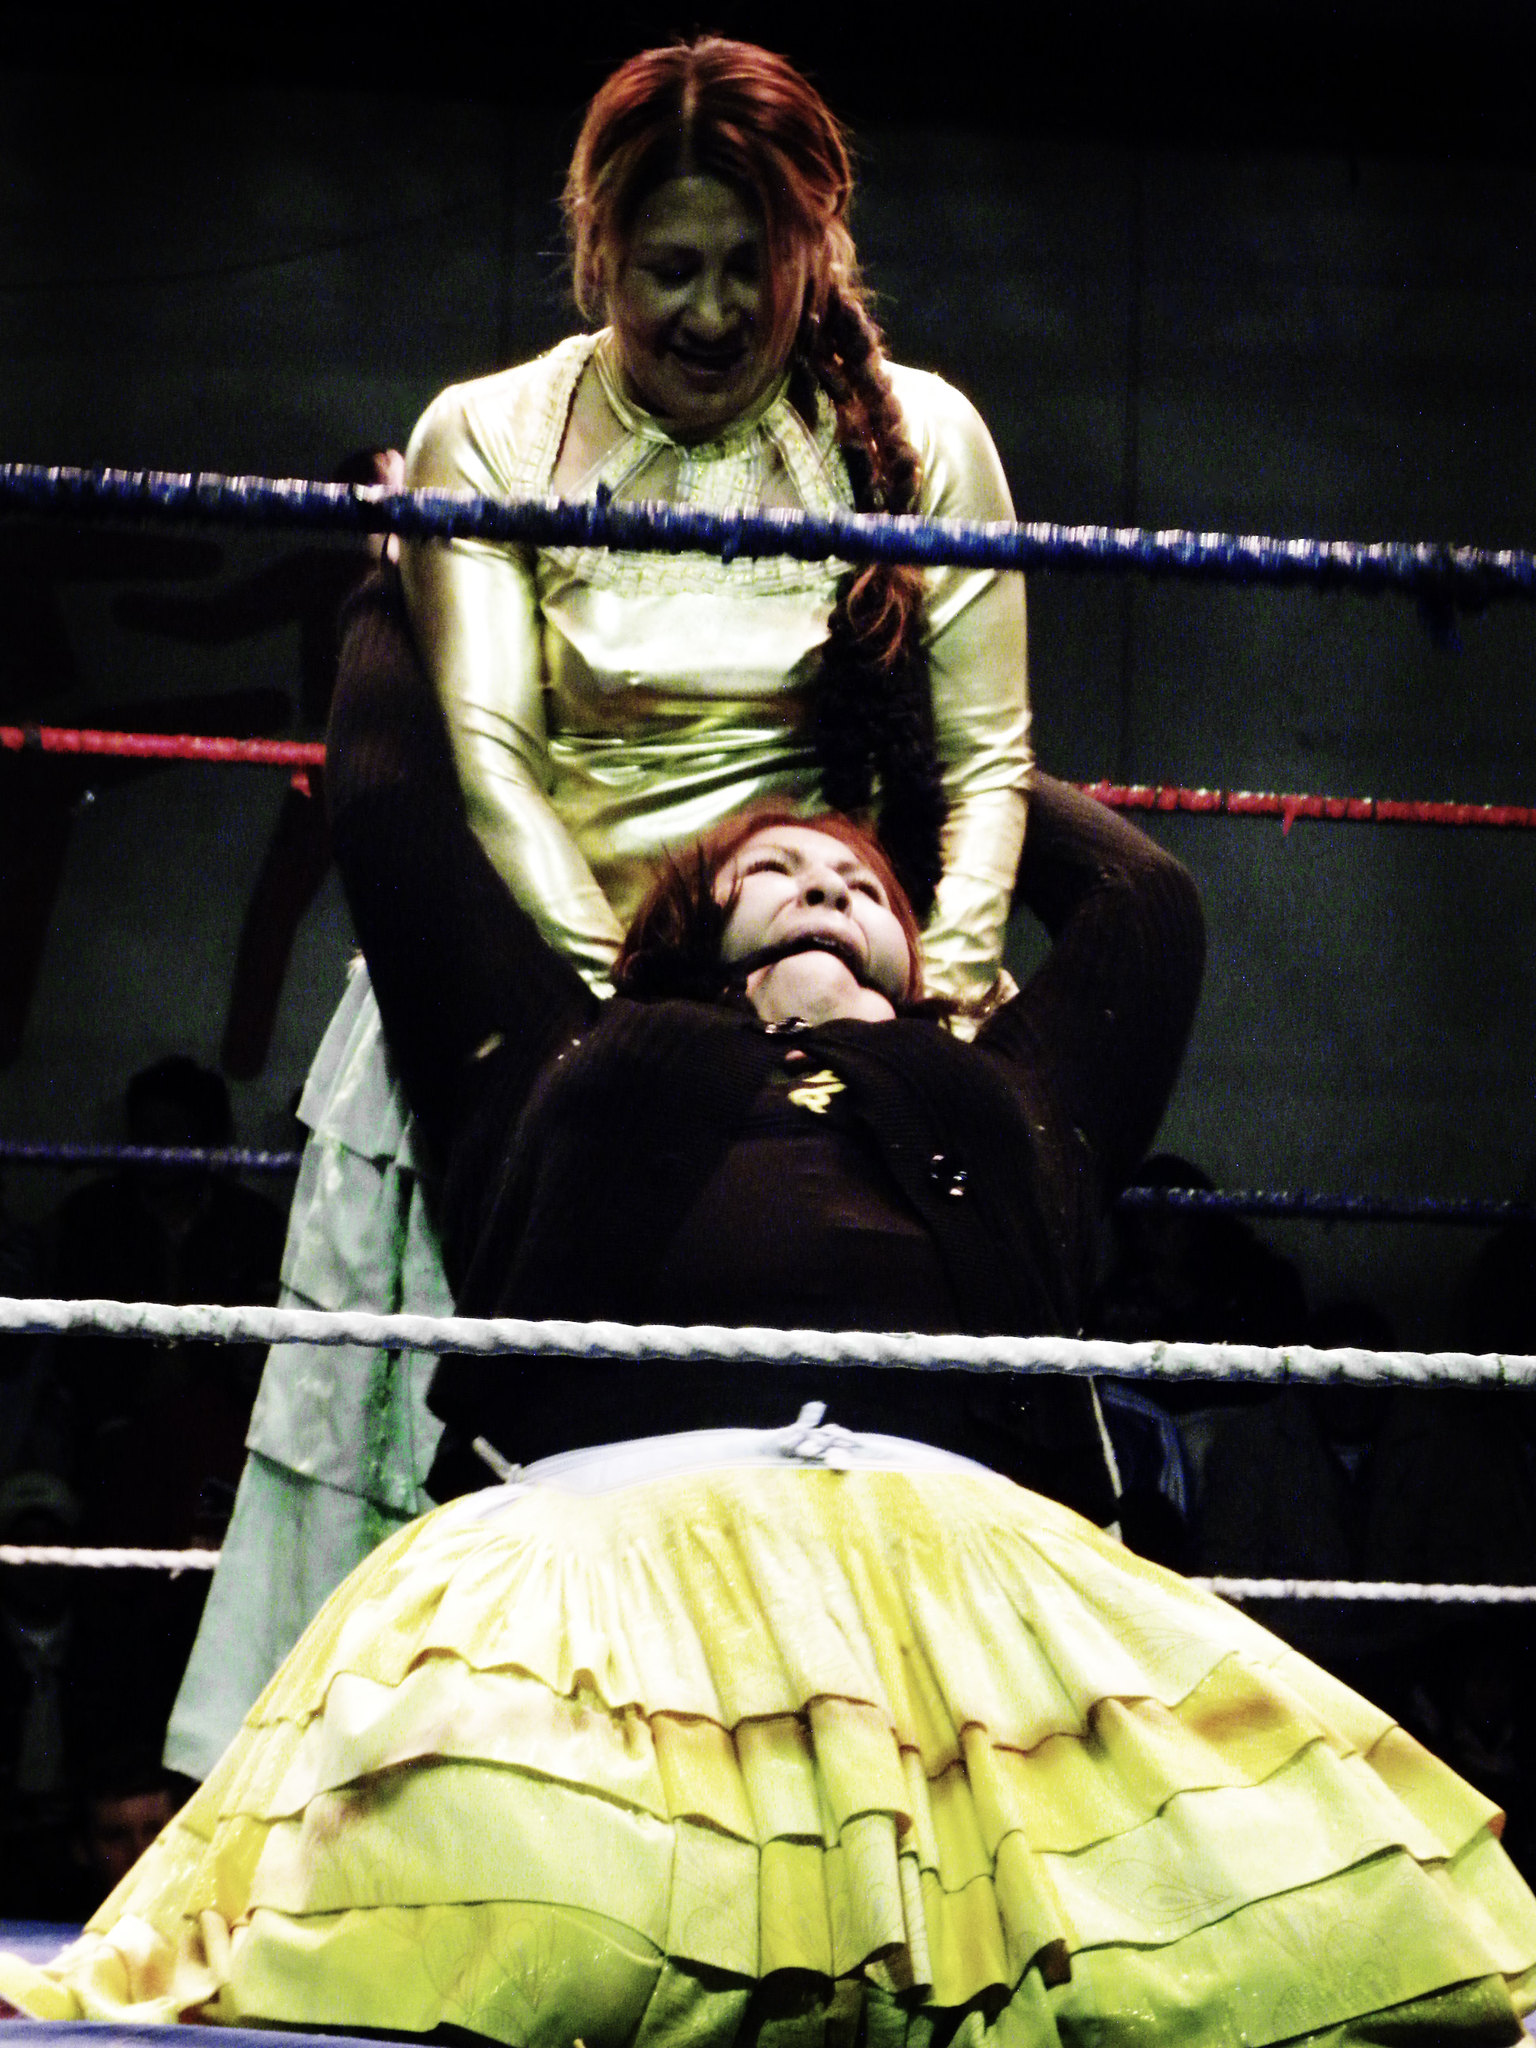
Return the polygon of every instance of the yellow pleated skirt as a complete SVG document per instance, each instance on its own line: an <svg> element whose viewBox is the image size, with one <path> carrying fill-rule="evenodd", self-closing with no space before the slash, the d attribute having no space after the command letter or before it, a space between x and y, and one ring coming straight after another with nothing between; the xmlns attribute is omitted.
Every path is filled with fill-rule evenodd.
<svg viewBox="0 0 1536 2048"><path fill-rule="evenodd" d="M1498 1811L1379 1712L1236 1611L1141 1560L1065 1509L977 1469L831 1469L784 1460L686 1470L601 1492L526 1483L453 1502L392 1537L330 1598L203 1787L63 1955L42 1971L0 1958L0 1993L35 2017L243 2023L424 2033L447 2024L520 2048L886 2046L959 2048L1396 2041L1514 2042L1536 1994L1536 1904L1498 1845Z"/></svg>

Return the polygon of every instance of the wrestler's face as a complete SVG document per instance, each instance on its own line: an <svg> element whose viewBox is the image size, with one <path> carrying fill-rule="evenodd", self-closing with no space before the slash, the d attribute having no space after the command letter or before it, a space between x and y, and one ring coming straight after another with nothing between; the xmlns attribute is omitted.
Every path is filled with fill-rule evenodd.
<svg viewBox="0 0 1536 2048"><path fill-rule="evenodd" d="M722 945L722 958L730 964L762 949L809 937L842 959L859 981L898 1002L907 996L913 972L906 934L879 877L852 847L833 835L785 823L766 827L749 838L715 878L715 896L722 904L738 891Z"/></svg>
<svg viewBox="0 0 1536 2048"><path fill-rule="evenodd" d="M779 376L784 358L773 339L773 287L764 227L755 206L732 186L707 174L675 175L652 192L640 206L608 292L607 308L626 382L636 398L684 440L709 439L746 411Z"/></svg>

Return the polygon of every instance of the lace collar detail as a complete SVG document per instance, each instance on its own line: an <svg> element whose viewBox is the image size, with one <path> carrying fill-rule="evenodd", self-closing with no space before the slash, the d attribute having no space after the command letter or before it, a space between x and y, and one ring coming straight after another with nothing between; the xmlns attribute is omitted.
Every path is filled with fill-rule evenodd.
<svg viewBox="0 0 1536 2048"><path fill-rule="evenodd" d="M671 501L709 513L759 507L769 467L781 463L799 504L822 517L853 507L853 495L836 441L836 418L830 399L818 391L816 422L807 425L788 398L788 372L718 438L706 443L677 442L662 423L623 393L611 330L604 329L560 350L555 412L540 488L547 491L575 387L589 361L622 431L614 444L566 494L580 500L603 488L622 498L633 487L643 497L646 468L669 450L677 466ZM578 548L539 550L540 573L546 583L566 578L632 596L807 592L828 603L841 569L836 563L783 557L743 558L728 563L702 555L678 556Z"/></svg>

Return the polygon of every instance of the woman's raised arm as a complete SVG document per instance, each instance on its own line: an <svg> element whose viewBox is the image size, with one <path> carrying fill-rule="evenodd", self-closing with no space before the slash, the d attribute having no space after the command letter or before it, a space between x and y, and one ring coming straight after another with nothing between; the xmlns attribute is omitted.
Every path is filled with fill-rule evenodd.
<svg viewBox="0 0 1536 2048"><path fill-rule="evenodd" d="M1031 763L1024 581L1022 575L942 567L927 573L926 619L935 733L950 809L943 836L943 874L924 937L925 976L932 991L965 1000L987 996L996 980L1025 827L1026 789ZM891 380L922 467L921 510L929 516L1012 521L1014 509L996 449L979 414L962 394L937 377L890 364Z"/></svg>
<svg viewBox="0 0 1536 2048"><path fill-rule="evenodd" d="M326 781L337 861L380 1008L389 1049L412 1108L439 1158L445 1154L495 1051L499 1089L529 1085L557 1042L596 1011L597 1001L569 961L544 941L531 918L515 903L468 826L443 719L414 647L397 576L387 570L371 577L344 613L345 635L329 730Z"/></svg>
<svg viewBox="0 0 1536 2048"><path fill-rule="evenodd" d="M409 545L402 552L402 577L417 638L443 707L469 824L498 874L549 941L575 963L591 986L603 988L623 934L620 925L577 845L547 800L548 767L541 640L531 562L524 550L470 541ZM414 488L455 488L494 496L518 494L526 465L513 441L520 420L516 403L495 419L460 385L443 392L419 422L407 454L406 484ZM490 381L512 385L520 371Z"/></svg>
<svg viewBox="0 0 1536 2048"><path fill-rule="evenodd" d="M1032 783L1029 832L1020 874L1019 894L1052 935L1052 953L1015 1000L1001 1005L977 1042L1027 1064L1067 1123L1081 1134L1093 1157L1105 1201L1119 1191L1152 1142L1174 1084L1195 1013L1204 961L1204 929L1198 890L1182 864L1106 807L1068 785L1037 773Z"/></svg>

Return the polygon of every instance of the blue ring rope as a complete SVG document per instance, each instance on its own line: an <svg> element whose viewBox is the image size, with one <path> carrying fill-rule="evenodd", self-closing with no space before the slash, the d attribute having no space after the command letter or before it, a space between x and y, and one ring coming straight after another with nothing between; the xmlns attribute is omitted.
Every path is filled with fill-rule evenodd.
<svg viewBox="0 0 1536 2048"><path fill-rule="evenodd" d="M1536 1224L1536 1205L1510 1200L1422 1197L1386 1198L1295 1190L1204 1190L1133 1186L1123 1191L1114 1205L1120 1211L1169 1210L1213 1214L1236 1214L1259 1218L1355 1222L1418 1222L1485 1227L1514 1223Z"/></svg>
<svg viewBox="0 0 1536 2048"><path fill-rule="evenodd" d="M354 534L393 531L413 540L463 538L546 547L606 547L634 551L707 552L723 559L779 556L1005 569L1136 570L1155 576L1197 577L1229 582L1402 591L1417 596L1433 623L1454 606L1473 610L1499 599L1536 597L1536 556L1524 550L1489 550L1436 543L1327 541L1193 531L846 514L825 518L791 510L709 513L663 504L618 505L605 495L581 504L552 499L506 501L447 490L387 491L379 487L217 474L0 463L0 511L109 516L306 529Z"/></svg>
<svg viewBox="0 0 1536 2048"><path fill-rule="evenodd" d="M1397 1199L1297 1191L1211 1190L1133 1186L1122 1193L1115 1207L1129 1212L1161 1210L1329 1221L1426 1222L1488 1227L1509 1223L1536 1223L1536 1206L1519 1202L1425 1197ZM302 1156L298 1151L237 1148L161 1147L106 1143L73 1143L0 1139L0 1163L79 1168L137 1165L296 1175Z"/></svg>
<svg viewBox="0 0 1536 2048"><path fill-rule="evenodd" d="M234 1147L165 1147L111 1143L84 1143L0 1139L0 1163L66 1167L72 1169L126 1165L203 1168L214 1171L245 1171L261 1173L297 1174L302 1154L294 1150L265 1150Z"/></svg>

